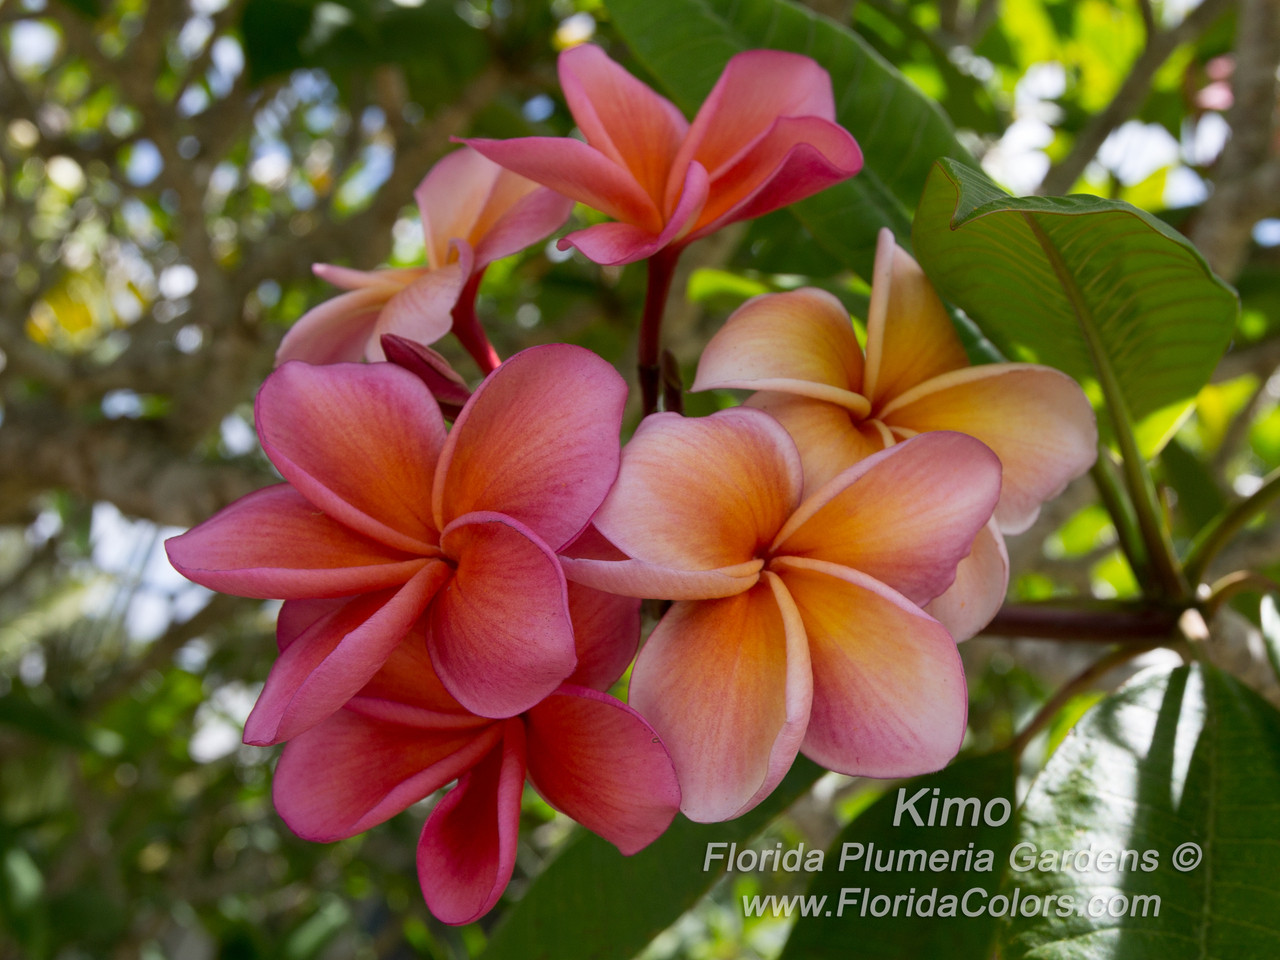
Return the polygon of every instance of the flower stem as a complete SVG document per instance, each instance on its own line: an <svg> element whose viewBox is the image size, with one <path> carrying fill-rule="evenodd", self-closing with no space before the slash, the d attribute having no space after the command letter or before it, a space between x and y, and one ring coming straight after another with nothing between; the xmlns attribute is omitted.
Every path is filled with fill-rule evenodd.
<svg viewBox="0 0 1280 960"><path fill-rule="evenodd" d="M1280 498L1280 468L1268 474L1260 488L1250 496L1219 515L1202 529L1190 546L1184 562L1185 572L1193 584L1201 580L1209 564L1222 548L1254 517Z"/></svg>
<svg viewBox="0 0 1280 960"><path fill-rule="evenodd" d="M452 331L459 342L475 360L483 374L487 375L495 370L502 363L501 359L489 341L480 323L475 311L475 303L484 271L482 268L467 281L452 311L453 323Z"/></svg>
<svg viewBox="0 0 1280 960"><path fill-rule="evenodd" d="M1067 641L1110 643L1149 643L1170 642L1179 638L1178 623L1183 608L1142 601L1103 601L1084 604L1060 605L1051 601L1042 603L1006 605L981 633L987 636L1023 637Z"/></svg>
<svg viewBox="0 0 1280 960"><path fill-rule="evenodd" d="M647 416L657 410L662 385L661 350L661 329L666 303L680 253L680 248L667 247L659 251L647 261L647 286L638 347L638 376L643 402L643 414Z"/></svg>

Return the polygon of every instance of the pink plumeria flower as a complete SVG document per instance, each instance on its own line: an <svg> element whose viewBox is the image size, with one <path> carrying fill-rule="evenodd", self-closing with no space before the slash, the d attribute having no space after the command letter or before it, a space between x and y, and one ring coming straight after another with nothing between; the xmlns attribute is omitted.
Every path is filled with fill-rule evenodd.
<svg viewBox="0 0 1280 960"><path fill-rule="evenodd" d="M620 594L675 600L636 658L628 701L653 724L671 752L683 793L682 809L692 820L715 821L740 815L771 793L799 751L832 770L854 775L905 777L942 768L960 748L967 716L966 684L956 645L946 628L920 608L949 587L958 564L997 504L1000 484L1000 461L978 440L955 433L931 433L867 458L802 500L802 468L795 444L778 422L762 412L741 406L698 420L662 413L645 419L625 449L617 483L592 523L631 560L561 559L571 580Z"/></svg>
<svg viewBox="0 0 1280 960"><path fill-rule="evenodd" d="M355 835L383 821L456 779L458 784L437 803L422 831L416 859L426 905L440 920L454 924L470 923L492 908L507 886L515 865L522 791L526 776L546 801L631 855L665 831L679 806L679 790L669 755L654 731L633 709L595 689L583 672L586 664L607 686L626 666L609 651L598 657L586 644L578 671L547 697L514 718L490 719L466 711L437 680L424 628L417 628L392 652L383 668L341 710L289 742L275 771L273 792L276 808L289 827L307 840L330 841ZM633 652L638 635L638 617L633 620L629 648ZM603 645L610 651L620 648L610 637Z"/></svg>
<svg viewBox="0 0 1280 960"><path fill-rule="evenodd" d="M835 297L816 288L756 297L735 312L705 348L692 389L739 388L758 391L747 402L774 415L794 437L803 463L806 489L816 489L859 459L926 431L949 430L973 435L991 448L1003 464L1002 495L991 524L982 531L957 576L956 586L929 608L962 640L986 626L1004 601L1009 566L1002 534L1023 532L1035 520L1041 505L1090 468L1096 457L1097 431L1094 413L1078 383L1058 370L1025 362L972 366L939 298L918 265L884 229L880 235L874 269L865 360L847 311Z"/></svg>
<svg viewBox="0 0 1280 960"><path fill-rule="evenodd" d="M424 229L427 263L425 267L362 271L325 264L314 265L315 275L347 291L305 313L286 334L277 353L276 364L295 359L317 364L384 358L380 342L381 334L395 334L427 345L450 333L455 306L460 303L470 310L483 271L493 261L513 254L554 233L567 219L573 207L570 200L489 161L467 147L443 157L426 176L415 193ZM461 328L455 331L463 339L474 332Z"/></svg>
<svg viewBox="0 0 1280 960"><path fill-rule="evenodd" d="M466 142L497 163L613 217L617 222L593 226L561 239L560 247L573 246L600 264L624 264L648 258L668 246L679 248L728 224L759 216L802 199L859 172L863 159L854 138L836 123L830 76L810 57L772 50L750 50L732 58L691 125L674 105L613 62L598 46L582 44L559 55L559 76L570 110L587 142L566 138L524 138L504 141L472 140Z"/></svg>
<svg viewBox="0 0 1280 960"><path fill-rule="evenodd" d="M626 384L610 365L581 347L548 344L513 356L479 386L449 432L425 383L393 364L284 365L268 378L258 396L255 415L264 452L288 482L250 494L167 545L170 561L187 578L225 593L285 600L280 629L303 615L311 625L277 660L245 729L246 742L264 744L290 738L337 710L371 678L420 616L426 616L428 648L442 682L467 709L486 716L514 716L545 697L573 672L577 660L563 574L555 554L583 531L615 479ZM340 596L346 600L319 619L292 610L296 604Z"/></svg>

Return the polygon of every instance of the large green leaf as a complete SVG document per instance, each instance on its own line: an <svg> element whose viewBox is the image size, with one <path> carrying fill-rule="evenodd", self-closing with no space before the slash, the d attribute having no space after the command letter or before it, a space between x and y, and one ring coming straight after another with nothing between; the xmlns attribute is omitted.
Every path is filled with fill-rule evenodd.
<svg viewBox="0 0 1280 960"><path fill-rule="evenodd" d="M1015 791L1014 756L1008 751L962 760L941 771L890 790L845 828L826 855L823 872L816 874L808 896L827 897L815 914L798 920L783 954L783 960L842 960L851 956L888 959L945 957L955 960L989 960L997 922L994 917L964 915L962 902L975 909L997 894L1017 828L1011 813ZM900 804L918 797L911 807L925 824L921 827ZM933 798L937 798L935 825L929 826L929 812ZM947 800L967 801L971 797L979 802L959 808ZM889 913L879 918L871 914L888 906ZM978 809L992 813L990 826Z"/></svg>
<svg viewBox="0 0 1280 960"><path fill-rule="evenodd" d="M749 839L811 787L824 770L802 756L772 794L756 808L736 820L712 824L695 824L680 816L656 842L630 858L624 857L609 843L582 830L532 884L520 902L505 914L481 960L622 960L635 955L698 900L723 875L723 866L707 871L702 870L708 842L740 842Z"/></svg>
<svg viewBox="0 0 1280 960"><path fill-rule="evenodd" d="M1012 198L964 165L943 159L929 178L913 227L916 256L942 295L965 311L1007 357L1055 366L1083 382L1098 382L1109 401L1116 390L1134 423L1191 400L1208 379L1231 337L1238 308L1235 293L1213 274L1191 243L1158 219L1126 203L1088 196ZM1143 446L1143 455L1151 456L1167 438L1167 431L1155 431Z"/></svg>
<svg viewBox="0 0 1280 960"><path fill-rule="evenodd" d="M857 176L791 208L819 243L846 265L869 277L878 229L891 226L903 244L909 246L909 211L917 202L933 162L942 155L968 160L968 154L955 138L951 124L934 101L925 96L852 31L784 0L607 0L617 28L635 54L677 104L690 116L696 111L731 56L743 49L765 47L807 54L823 65L831 74L839 122L855 136L864 152L865 168Z"/></svg>
<svg viewBox="0 0 1280 960"><path fill-rule="evenodd" d="M1058 750L1034 784L1022 809L1019 843L1010 858L1034 869L1009 871L1006 892L1018 891L1021 905L1038 904L1031 917L1017 916L1002 931L1004 960L1155 960L1265 958L1280 956L1280 857L1275 856L1280 829L1280 712L1216 667L1196 667L1146 673L1090 711Z"/></svg>

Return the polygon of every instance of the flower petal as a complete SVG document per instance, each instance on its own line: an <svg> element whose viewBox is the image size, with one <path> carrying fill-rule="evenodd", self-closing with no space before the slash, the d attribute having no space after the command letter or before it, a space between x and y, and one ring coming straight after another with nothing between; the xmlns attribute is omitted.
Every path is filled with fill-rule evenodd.
<svg viewBox="0 0 1280 960"><path fill-rule="evenodd" d="M505 140L470 139L464 142L503 167L617 219L643 228L655 234L661 231L663 219L658 207L629 171L592 146L568 137L530 137Z"/></svg>
<svg viewBox="0 0 1280 960"><path fill-rule="evenodd" d="M456 575L431 604L429 646L432 660L443 685L468 709L483 716L500 717L521 713L547 695L575 670L576 652L566 595L566 585L557 557L527 528L503 514L473 513L462 517L443 531L442 546L457 565Z"/></svg>
<svg viewBox="0 0 1280 960"><path fill-rule="evenodd" d="M629 701L663 738L674 762L683 795L681 808L690 819L706 822L729 819L752 807L776 785L793 761L808 719L811 685L807 649L799 620L775 576L770 576L747 592L725 599L676 603L660 622L640 652L632 674Z"/></svg>
<svg viewBox="0 0 1280 960"><path fill-rule="evenodd" d="M688 166L683 189L676 206L659 233L655 233L627 223L610 223L600 224L567 235L556 244L561 249L575 247L587 257L595 262L606 265L620 265L651 257L658 251L684 237L707 201L709 187L706 172L700 164L694 163Z"/></svg>
<svg viewBox="0 0 1280 960"><path fill-rule="evenodd" d="M944 627L897 592L855 570L811 560L781 560L776 565L801 614L812 660L813 704L802 752L822 765L843 774L879 777L909 777L943 768L959 750L966 726L967 698L963 669L954 640Z"/></svg>
<svg viewBox="0 0 1280 960"><path fill-rule="evenodd" d="M975 538L970 554L961 561L957 568L955 581L943 594L928 603L924 610L941 622L958 642L968 639L980 632L992 619L1003 605L1009 581L1009 561L1003 537L994 517Z"/></svg>
<svg viewBox="0 0 1280 960"><path fill-rule="evenodd" d="M574 205L573 199L521 177L517 174L503 170L495 184L490 200L483 213L485 218L493 217L491 221L482 218L471 235L475 256L473 271L478 271L493 261L519 252L556 231L568 220Z"/></svg>
<svg viewBox="0 0 1280 960"><path fill-rule="evenodd" d="M625 597L676 600L712 599L733 596L751 588L758 581L764 560L757 558L738 564L711 570L682 570L638 560L602 561L593 559L561 557L566 577L576 583Z"/></svg>
<svg viewBox="0 0 1280 960"><path fill-rule="evenodd" d="M810 557L862 571L903 593L914 603L922 604L941 594L954 580L956 566L968 554L976 535L990 517L1000 493L999 461L990 450L972 438L958 433L933 432L907 440L854 465L807 498L778 536L772 551L774 556Z"/></svg>
<svg viewBox="0 0 1280 960"><path fill-rule="evenodd" d="M278 367L291 359L319 364L358 361L364 356L367 343L382 309L398 288L380 286L360 288L334 297L304 313L284 335L276 354L275 362Z"/></svg>
<svg viewBox="0 0 1280 960"><path fill-rule="evenodd" d="M365 356L370 362L386 359L380 341L382 335L393 334L427 345L436 342L450 332L453 323L452 311L470 275L473 258L470 247L460 242L461 260L424 274L391 297L379 316L366 347Z"/></svg>
<svg viewBox="0 0 1280 960"><path fill-rule="evenodd" d="M338 710L372 678L421 615L434 595L453 573L446 563L429 560L426 566L393 595L385 591L358 597L318 622L287 646L273 665L262 692L245 724L244 741L249 744L266 745L293 738Z"/></svg>
<svg viewBox="0 0 1280 960"><path fill-rule="evenodd" d="M546 801L630 855L648 845L667 828L679 808L681 794L669 754L647 722L636 711L610 696L583 687L564 685L525 715L529 779Z"/></svg>
<svg viewBox="0 0 1280 960"><path fill-rule="evenodd" d="M436 271L449 263L452 241L462 239L474 248L475 228L482 217L503 168L469 147L465 146L439 159L413 193L423 225L428 266ZM527 191L537 186L526 179Z"/></svg>
<svg viewBox="0 0 1280 960"><path fill-rule="evenodd" d="M773 50L752 50L735 55L728 63L695 118L673 165L673 172L694 161L701 163L713 178L737 160L769 133L778 117L812 116L834 122L835 110L830 78L826 71L812 59L801 55Z"/></svg>
<svg viewBox="0 0 1280 960"><path fill-rule="evenodd" d="M274 774L273 797L277 811L295 833L308 840L327 841L352 836L388 819L463 774L493 749L501 734L499 724L477 731L473 729L432 731L371 718L350 710L342 710L287 743Z"/></svg>
<svg viewBox="0 0 1280 960"><path fill-rule="evenodd" d="M569 581L567 585L568 606L575 639L577 666L566 682L595 689L606 690L623 674L638 650L640 635L640 603L638 599L618 596Z"/></svg>
<svg viewBox="0 0 1280 960"><path fill-rule="evenodd" d="M892 232L886 228L880 231L875 260L870 304L868 308L865 395L878 407L928 379L969 365L968 357L941 301L916 261L896 244Z"/></svg>
<svg viewBox="0 0 1280 960"><path fill-rule="evenodd" d="M1095 414L1082 389L1072 378L1052 368L1028 364L993 364L962 369L933 378L894 400L881 414L888 423L918 431L955 430L975 437L992 448L1003 464L1003 486L996 516L1004 533L1018 533L1035 521L1041 504L1059 494L1068 482L1086 472L1096 459L1097 433Z"/></svg>
<svg viewBox="0 0 1280 960"><path fill-rule="evenodd" d="M613 61L596 45L584 44L562 52L558 61L559 79L572 115L590 145L630 172L642 189L658 204L663 201L672 162L689 128L688 122L676 107Z"/></svg>
<svg viewBox="0 0 1280 960"><path fill-rule="evenodd" d="M558 344L529 348L508 359L478 387L451 430L441 456L432 496L434 515L441 527L472 511L497 511L522 522L557 550L584 529L615 479L618 467L620 427L627 386L613 366L581 347Z"/></svg>
<svg viewBox="0 0 1280 960"><path fill-rule="evenodd" d="M796 291L755 297L736 310L709 342L701 355L692 391L721 388L775 391L827 401L845 408L860 417L869 413L870 405L857 391L861 388L863 359L847 310L832 294L813 287Z"/></svg>
<svg viewBox="0 0 1280 960"><path fill-rule="evenodd" d="M417 852L417 867L424 898L433 915L449 924L465 924L478 918L497 904L513 873L518 842L520 806L525 776L525 748L523 730L518 722L503 723L503 740L438 803L424 826Z"/></svg>
<svg viewBox="0 0 1280 960"><path fill-rule="evenodd" d="M701 419L687 419L671 412L646 417L625 449L617 481L594 521L601 533L632 558L675 570L708 571L744 564L756 558L797 505L802 484L800 462L792 440L774 419L756 410L735 407Z"/></svg>
<svg viewBox="0 0 1280 960"><path fill-rule="evenodd" d="M392 364L345 364L322 366L290 362L268 377L257 397L255 415L263 449L285 479L320 510L359 533L400 550L434 554L437 535L426 498L445 439L445 427L438 405L427 387L416 376Z"/></svg>
<svg viewBox="0 0 1280 960"><path fill-rule="evenodd" d="M752 395L744 405L765 411L779 421L792 437L800 454L806 494L814 492L848 467L885 448L885 439L875 426L876 421L856 421L851 419L846 408L827 402L789 394L763 391Z"/></svg>
<svg viewBox="0 0 1280 960"><path fill-rule="evenodd" d="M836 123L816 117L784 117L777 119L768 133L730 165L723 168L711 182L710 197L695 226L693 237L704 236L729 223L757 217L797 202L857 174L864 164L861 151L851 134Z"/></svg>
<svg viewBox="0 0 1280 960"><path fill-rule="evenodd" d="M221 592L264 599L318 598L346 596L405 584L427 561L367 539L320 512L288 484L277 484L247 495L183 535L166 540L166 550L173 566L188 579Z"/></svg>

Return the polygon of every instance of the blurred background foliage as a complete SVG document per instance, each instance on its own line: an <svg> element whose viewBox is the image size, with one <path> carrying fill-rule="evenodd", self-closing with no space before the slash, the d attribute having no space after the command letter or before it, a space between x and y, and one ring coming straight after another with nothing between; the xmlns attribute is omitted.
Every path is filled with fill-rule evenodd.
<svg viewBox="0 0 1280 960"><path fill-rule="evenodd" d="M363 836L327 847L298 841L273 813L269 790L275 750L241 746L239 729L274 657L273 604L212 596L169 570L161 541L274 477L252 433L252 397L288 324L332 292L310 275L311 262L417 265L424 253L411 191L455 136L567 135L573 126L554 77L557 50L591 39L642 76L601 0L4 0L0 8L0 850L0 958L217 958L478 957L503 907L469 929L440 926L421 903L413 857L422 804ZM1130 201L1186 232L1243 298L1235 344L1157 465L1172 529L1182 541L1280 465L1280 127L1276 127L1280 18L1269 0L812 0L810 7L852 30L943 109L984 169L1014 193L1087 192ZM546 244L491 267L478 305L500 354L550 340L581 343L629 371L644 282L640 268L602 268ZM869 287L785 210L698 243L685 255L668 319L668 343L690 374L707 335L747 296L811 283L834 291L861 315ZM1072 486L1012 548L1012 598L1132 596L1139 590L1088 478ZM1002 746L1059 682L1090 659L1069 646L981 637L967 644L973 750ZM750 874L727 879L646 949L645 958L777 957L789 921L742 917L741 893L799 892L804 876ZM828 775L758 840L823 848L883 787ZM1239 600L1212 625L1235 669L1272 693L1255 600ZM568 823L530 794L511 902L569 835ZM1219 562L1279 574L1276 524L1249 530ZM1074 699L1026 760L1030 774L1097 693ZM728 398L693 395L689 412L705 413Z"/></svg>

